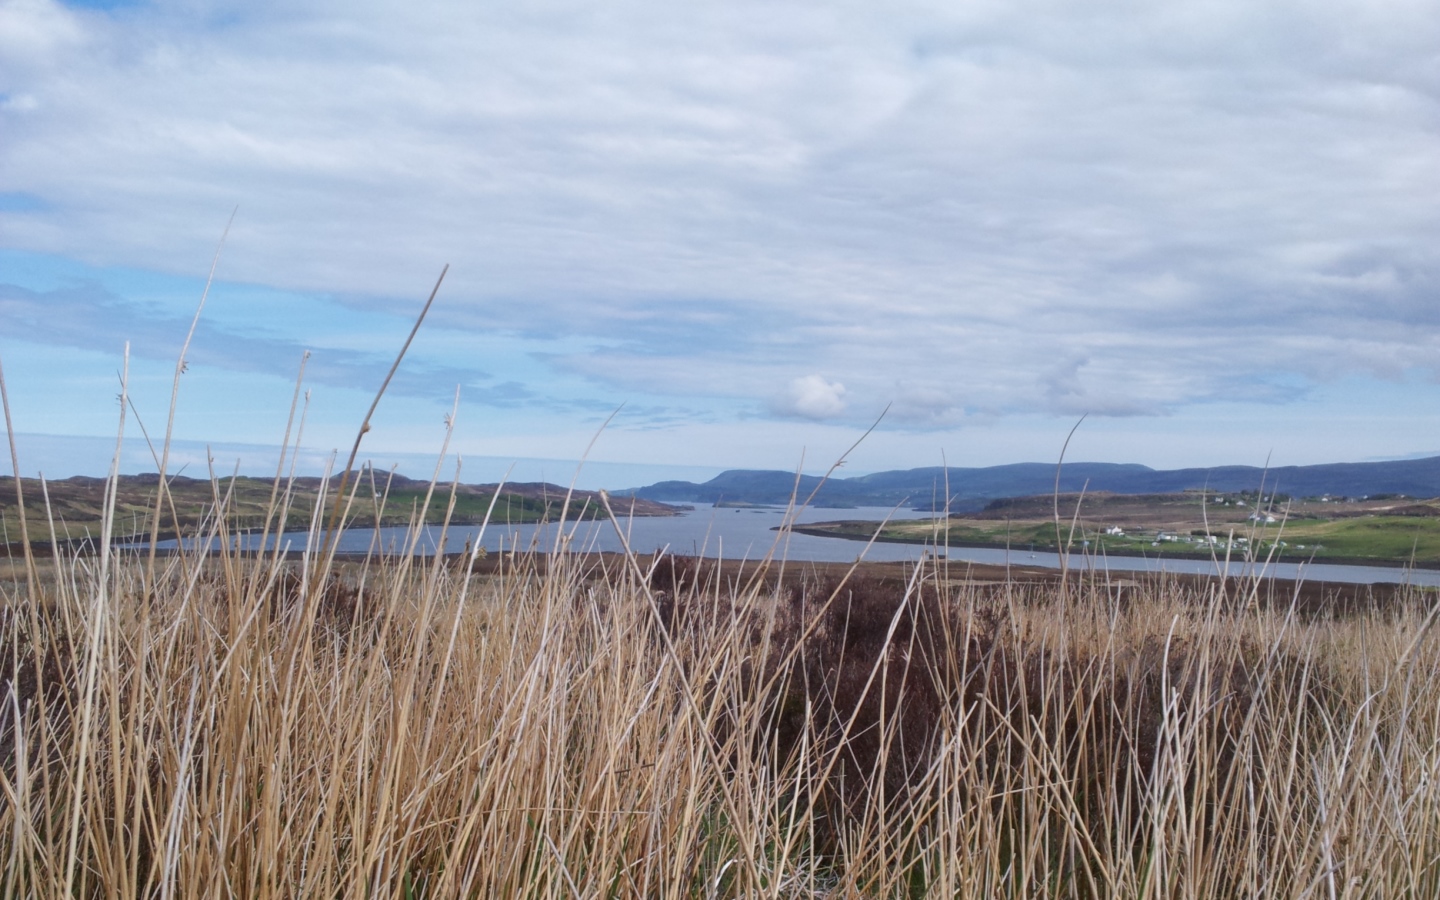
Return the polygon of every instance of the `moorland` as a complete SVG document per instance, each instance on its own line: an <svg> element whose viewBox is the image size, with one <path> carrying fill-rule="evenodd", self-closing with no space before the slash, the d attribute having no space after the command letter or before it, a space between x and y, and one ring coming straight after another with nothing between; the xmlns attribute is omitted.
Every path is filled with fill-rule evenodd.
<svg viewBox="0 0 1440 900"><path fill-rule="evenodd" d="M498 554L482 560L383 554L363 561L238 554L206 540L197 553L164 557L64 548L41 566L16 565L0 589L0 896L87 897L246 896L821 898L1426 897L1440 896L1440 653L1434 592L1401 586L1337 598L1270 580L1003 574L984 581L936 562L861 571L847 566L726 565L669 557Z"/></svg>
<svg viewBox="0 0 1440 900"><path fill-rule="evenodd" d="M1331 588L1273 580L950 568L943 559L872 567L566 553L423 556L386 550L363 558L242 552L223 541L199 540L194 552L160 556L88 542L56 544L46 560L10 551L0 590L0 896L774 897L1275 898L1440 895L1440 653L1437 592L1408 586ZM168 509L190 511L185 533L210 538L257 516L277 528L287 499L270 484L143 480L122 532L144 533L156 490ZM392 481L388 493L364 479L352 521L430 522L461 489ZM1098 496L1091 508L1137 532L1186 522L1186 502ZM1202 522L1254 524L1256 497L1204 498ZM1055 497L1000 502L979 520L995 528L1053 511ZM1345 510L1431 521L1398 499ZM118 520L122 494L100 483L100 515ZM303 504L316 528L328 512L318 481Z"/></svg>

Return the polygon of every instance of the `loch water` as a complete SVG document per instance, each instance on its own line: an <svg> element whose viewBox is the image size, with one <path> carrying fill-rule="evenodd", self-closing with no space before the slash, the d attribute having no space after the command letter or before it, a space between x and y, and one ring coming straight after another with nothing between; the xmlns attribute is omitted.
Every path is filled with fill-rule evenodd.
<svg viewBox="0 0 1440 900"><path fill-rule="evenodd" d="M622 518L616 523L598 520L539 525L492 522L482 532L478 526L452 527L445 536L445 552L459 552L479 538L488 552L525 551L551 552L562 547L575 551L621 552L627 543L634 552L644 554L665 550L676 554L755 561L769 554L789 560L850 563L861 557L869 561L916 561L926 554L943 556L953 563L1060 568L1060 554L1017 548L928 547L917 544L866 542L776 530L788 518L782 508L721 508L698 503L676 516ZM1072 569L1098 569L1116 573L1141 572L1244 575L1343 583L1405 583L1440 587L1440 571L1399 567L1343 565L1289 561L1251 563L1239 558L1208 560L1168 557L1160 553L1147 557L1095 556L1072 551L1067 562ZM800 510L791 521L798 525L839 520L927 519L932 513L905 509L864 507L843 509L811 508ZM364 553L375 548L395 552L403 550L410 531L402 527L348 529L338 545L342 553ZM441 531L429 526L420 537L415 551L425 554L434 553ZM306 533L286 533L283 545L292 550L305 550ZM259 539L241 540L243 546L255 550Z"/></svg>

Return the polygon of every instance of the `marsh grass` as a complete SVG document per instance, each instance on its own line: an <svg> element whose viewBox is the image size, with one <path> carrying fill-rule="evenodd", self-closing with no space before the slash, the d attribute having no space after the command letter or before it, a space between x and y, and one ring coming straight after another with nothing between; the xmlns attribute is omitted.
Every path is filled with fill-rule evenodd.
<svg viewBox="0 0 1440 900"><path fill-rule="evenodd" d="M1245 593L1158 580L1116 588L1072 577L1071 587L969 584L932 561L901 580L775 577L676 558L580 557L507 556L479 575L468 559L376 555L353 561L202 551L159 558L148 605L145 555L58 556L30 593L22 581L8 588L0 621L4 674L0 729L0 895L50 897L69 896L783 897L1430 897L1440 895L1440 657L1428 627L1433 597L1413 591L1384 608L1350 616L1303 615ZM217 482L218 513L207 526L224 548L223 483Z"/></svg>

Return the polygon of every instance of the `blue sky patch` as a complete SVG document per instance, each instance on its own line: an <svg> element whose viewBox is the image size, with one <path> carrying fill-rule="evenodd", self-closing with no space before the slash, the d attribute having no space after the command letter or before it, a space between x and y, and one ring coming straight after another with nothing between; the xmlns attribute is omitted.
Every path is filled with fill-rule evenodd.
<svg viewBox="0 0 1440 900"><path fill-rule="evenodd" d="M48 209L48 204L36 195L23 192L0 192L0 212L34 212Z"/></svg>
<svg viewBox="0 0 1440 900"><path fill-rule="evenodd" d="M92 10L107 11L132 8L145 5L149 0L60 0L64 5L75 8Z"/></svg>

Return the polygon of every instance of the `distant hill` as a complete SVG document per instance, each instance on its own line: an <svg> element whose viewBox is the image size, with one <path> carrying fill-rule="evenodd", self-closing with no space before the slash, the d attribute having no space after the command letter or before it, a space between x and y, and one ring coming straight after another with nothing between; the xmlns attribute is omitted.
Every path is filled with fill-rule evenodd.
<svg viewBox="0 0 1440 900"><path fill-rule="evenodd" d="M1060 491L1075 492L1084 489L1125 494L1168 493L1204 488L1230 492L1264 488L1300 497L1324 495L1358 497L1380 494L1397 494L1426 498L1440 496L1440 457L1411 460L1278 467L1267 470L1249 466L1156 470L1139 464L1067 463L1061 472ZM950 508L959 511L979 509L991 499L1051 493L1055 486L1055 465L1047 463L1020 463L982 468L933 467L883 472L850 478L832 478L821 487L813 504L824 507L891 506L899 504L928 509ZM793 472L731 469L704 483L667 481L619 493L662 502L733 502L784 505L795 491L803 501L821 481L815 476L801 476L798 486Z"/></svg>
<svg viewBox="0 0 1440 900"><path fill-rule="evenodd" d="M599 492L577 490L567 496L567 488L547 483L508 483L497 494L497 486L438 483L427 507L426 522L444 521L454 487L454 507L449 516L453 525L475 525L486 520L505 525L560 520L563 511L569 520L601 518L605 515ZM205 479L177 476L168 479L170 499L162 520L162 534L189 529L210 519L217 493L227 498L227 519L235 529L259 529L272 519L271 501L275 488L271 478L223 478L216 485ZM35 544L48 547L50 522L55 524L57 538L75 541L100 534L107 501L107 479L79 476L55 481L21 480L31 536ZM379 472L375 476L376 493L370 491L370 472L351 472L346 494L355 488L352 522L359 527L381 525L409 525L430 489L429 482ZM118 476L114 520L119 535L148 535L159 475L149 474ZM301 477L287 483L292 492L285 527L306 529L319 502L323 478ZM10 544L18 535L18 504L13 476L0 476L0 558L19 548ZM611 505L616 516L678 516L676 507L639 498L616 497ZM340 484L338 475L326 487L330 498ZM373 498L378 494L387 498L382 512Z"/></svg>

